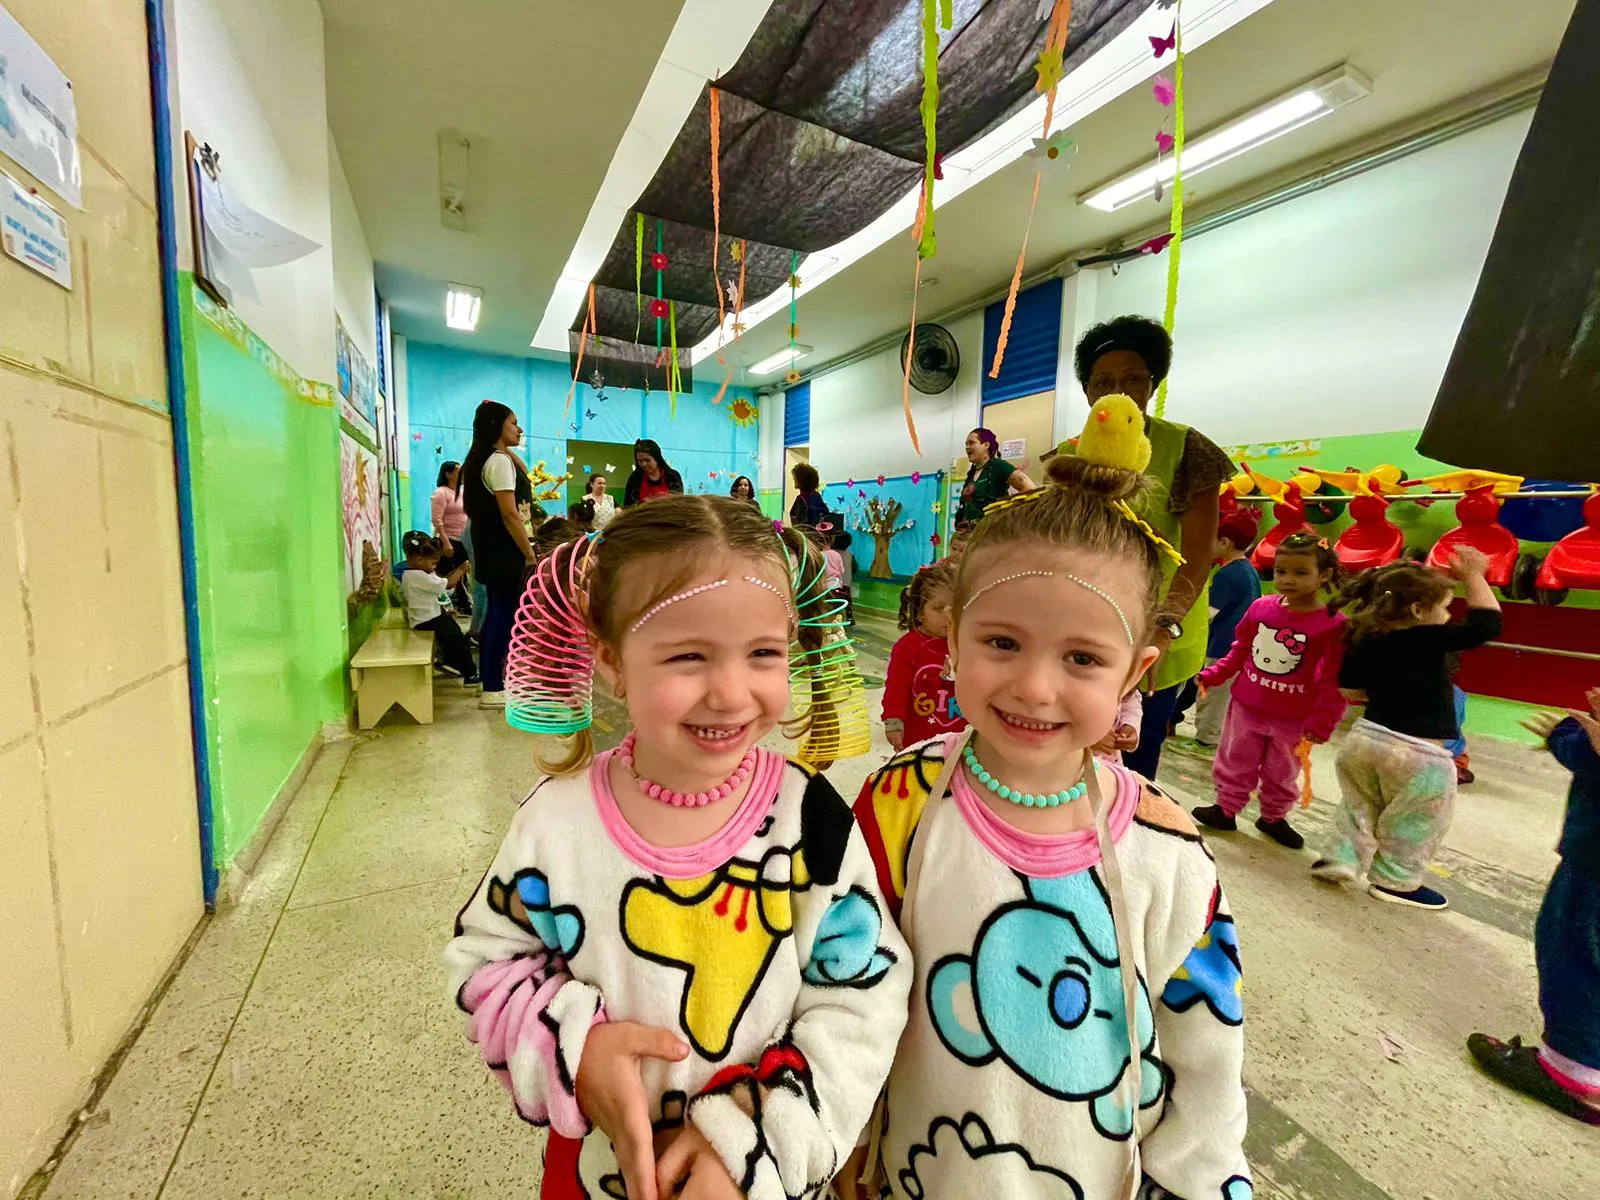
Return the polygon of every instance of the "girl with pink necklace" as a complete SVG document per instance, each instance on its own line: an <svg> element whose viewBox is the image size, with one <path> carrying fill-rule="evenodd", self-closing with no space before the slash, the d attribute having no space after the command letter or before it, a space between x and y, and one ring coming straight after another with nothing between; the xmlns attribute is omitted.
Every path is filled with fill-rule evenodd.
<svg viewBox="0 0 1600 1200"><path fill-rule="evenodd" d="M603 533L560 548L538 565L518 613L507 671L507 721L520 729L566 739L520 810L488 873L460 916L446 958L470 1039L509 1089L523 1119L550 1127L541 1197L626 1194L638 1200L684 1194L775 1199L824 1189L868 1121L906 1019L910 959L881 898L871 856L847 806L816 768L758 744L782 722L793 693L799 711L784 729L826 760L858 752L854 716L865 718L851 644L840 637L841 602L828 594L822 558L806 539L730 498L682 495L623 510ZM596 754L589 729L596 672L627 707L633 730L617 749Z"/></svg>

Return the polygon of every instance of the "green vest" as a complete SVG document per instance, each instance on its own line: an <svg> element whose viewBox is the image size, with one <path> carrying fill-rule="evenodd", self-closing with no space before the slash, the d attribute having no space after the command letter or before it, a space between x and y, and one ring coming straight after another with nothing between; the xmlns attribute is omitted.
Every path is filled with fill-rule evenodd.
<svg viewBox="0 0 1600 1200"><path fill-rule="evenodd" d="M1181 519L1170 511L1170 488L1175 479L1186 441L1187 427L1152 416L1147 430L1152 446L1152 457L1146 472L1160 485L1148 493L1142 514L1155 530L1175 547L1181 548ZM1209 578L1190 611L1181 620L1184 634L1169 647L1149 676L1151 691L1158 691L1188 680L1204 668L1209 626ZM1170 558L1163 556L1164 585L1162 595L1163 601L1178 568Z"/></svg>

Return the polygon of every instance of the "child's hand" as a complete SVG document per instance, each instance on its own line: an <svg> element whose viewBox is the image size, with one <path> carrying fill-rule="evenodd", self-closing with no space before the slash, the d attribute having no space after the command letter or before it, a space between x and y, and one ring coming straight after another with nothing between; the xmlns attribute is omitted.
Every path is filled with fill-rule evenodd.
<svg viewBox="0 0 1600 1200"><path fill-rule="evenodd" d="M886 729L885 733L886 738L892 749L898 752L904 749L904 734L902 730Z"/></svg>
<svg viewBox="0 0 1600 1200"><path fill-rule="evenodd" d="M1583 730L1596 754L1600 754L1600 721L1594 716L1579 713L1574 714L1574 718Z"/></svg>
<svg viewBox="0 0 1600 1200"><path fill-rule="evenodd" d="M1115 749L1130 753L1138 748L1140 740L1140 731L1135 727L1124 724L1117 728L1113 734Z"/></svg>
<svg viewBox="0 0 1600 1200"><path fill-rule="evenodd" d="M1449 567L1450 574L1456 579L1463 582L1473 578L1483 578L1486 574L1489 566L1487 558L1482 552L1471 546L1462 546L1457 549Z"/></svg>
<svg viewBox="0 0 1600 1200"><path fill-rule="evenodd" d="M611 1140L631 1200L657 1200L654 1142L648 1099L642 1084L641 1060L648 1058L671 1062L683 1061L690 1049L668 1030L627 1022L603 1022L590 1029L580 1060L575 1090L581 1112Z"/></svg>
<svg viewBox="0 0 1600 1200"><path fill-rule="evenodd" d="M1542 744L1546 742L1556 727L1564 719L1560 713L1542 712L1535 714L1521 723L1523 727L1537 736Z"/></svg>
<svg viewBox="0 0 1600 1200"><path fill-rule="evenodd" d="M1600 687L1588 689L1585 698L1589 708L1590 712L1596 719L1600 719Z"/></svg>
<svg viewBox="0 0 1600 1200"><path fill-rule="evenodd" d="M680 1197L684 1200L744 1200L744 1195L737 1186L717 1152L701 1132L692 1125L686 1125L661 1156L656 1165L655 1182L660 1198ZM630 1187L629 1196L633 1198L634 1194Z"/></svg>
<svg viewBox="0 0 1600 1200"><path fill-rule="evenodd" d="M1117 744L1117 730L1112 730L1103 738L1091 747L1093 753L1100 755L1110 755L1116 753L1119 748Z"/></svg>

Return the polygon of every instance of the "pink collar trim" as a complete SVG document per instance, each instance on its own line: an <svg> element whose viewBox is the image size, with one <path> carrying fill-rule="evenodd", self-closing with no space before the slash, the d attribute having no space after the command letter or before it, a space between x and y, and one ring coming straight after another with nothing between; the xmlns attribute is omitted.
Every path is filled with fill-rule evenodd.
<svg viewBox="0 0 1600 1200"><path fill-rule="evenodd" d="M1062 834L1046 835L1025 833L1004 822L984 804L966 778L964 770L956 770L950 794L970 830L991 853L1010 868L1032 878L1048 878L1075 874L1100 863L1099 839L1093 828ZM1109 820L1113 841L1119 845L1132 822L1144 786L1138 776L1119 764L1108 764L1118 785ZM954 743L955 734L945 737L947 755Z"/></svg>
<svg viewBox="0 0 1600 1200"><path fill-rule="evenodd" d="M619 851L637 866L668 879L693 879L722 867L753 836L775 804L786 759L773 751L758 747L757 760L746 796L737 811L717 833L699 843L678 847L660 847L650 844L629 825L619 808L609 778L609 766L616 750L608 750L597 755L590 769L591 788L600 822Z"/></svg>

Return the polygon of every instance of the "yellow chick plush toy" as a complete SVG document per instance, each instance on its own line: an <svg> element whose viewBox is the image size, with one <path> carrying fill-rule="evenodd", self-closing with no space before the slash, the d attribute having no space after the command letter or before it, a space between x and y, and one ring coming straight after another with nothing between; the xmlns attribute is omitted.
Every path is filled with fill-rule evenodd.
<svg viewBox="0 0 1600 1200"><path fill-rule="evenodd" d="M1151 443L1146 435L1144 414L1129 396L1121 394L1104 396L1094 404L1076 447L1078 457L1098 465L1108 466L1142 474L1148 466L1152 455Z"/></svg>

